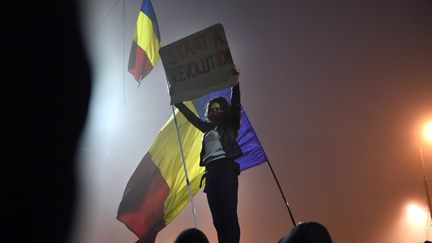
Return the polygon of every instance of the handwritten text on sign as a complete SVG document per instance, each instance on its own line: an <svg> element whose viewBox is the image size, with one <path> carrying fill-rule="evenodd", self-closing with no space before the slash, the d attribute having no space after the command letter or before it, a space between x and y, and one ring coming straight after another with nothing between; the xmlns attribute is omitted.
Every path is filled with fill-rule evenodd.
<svg viewBox="0 0 432 243"><path fill-rule="evenodd" d="M170 94L172 99L184 101L185 100L195 98L206 93L230 86L234 84L230 78L234 65L222 25L217 24L166 46L162 47L160 51L161 57L170 86Z"/></svg>

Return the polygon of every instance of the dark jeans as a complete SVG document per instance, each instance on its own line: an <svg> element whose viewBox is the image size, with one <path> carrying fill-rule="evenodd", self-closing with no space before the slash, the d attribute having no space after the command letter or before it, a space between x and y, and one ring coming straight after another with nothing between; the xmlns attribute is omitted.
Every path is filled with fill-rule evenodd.
<svg viewBox="0 0 432 243"><path fill-rule="evenodd" d="M238 243L240 239L240 228L237 215L238 189L238 175L240 172L239 165L234 161L227 159L221 159L219 160L210 162L206 167L207 173L205 190L212 215L214 225L216 229L219 243Z"/></svg>

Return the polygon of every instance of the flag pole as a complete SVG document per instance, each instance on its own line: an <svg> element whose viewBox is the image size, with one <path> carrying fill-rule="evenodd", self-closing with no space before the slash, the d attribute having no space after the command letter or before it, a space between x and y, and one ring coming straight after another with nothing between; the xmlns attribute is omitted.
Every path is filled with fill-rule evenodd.
<svg viewBox="0 0 432 243"><path fill-rule="evenodd" d="M432 206L431 197L429 193L428 181L425 170L425 165L424 161L422 148L420 144L419 147L419 151L421 160L422 168L423 178L424 182L424 186L426 194L430 217L432 218Z"/></svg>
<svg viewBox="0 0 432 243"><path fill-rule="evenodd" d="M173 105L171 105L173 115L178 139L180 150L183 166L185 173L186 184L187 186L189 197L191 205L193 219L195 228L199 229L198 228L198 226L196 218L195 209L192 196L190 183L187 170L186 164L183 151L180 135L178 127L177 118L176 120L175 110Z"/></svg>
<svg viewBox="0 0 432 243"><path fill-rule="evenodd" d="M296 227L296 222L294 218L293 214L290 208L290 206L286 198L278 180L275 174L269 159L267 157L267 163L272 173L276 183L279 189L281 195L284 201L290 216L290 218L294 227Z"/></svg>

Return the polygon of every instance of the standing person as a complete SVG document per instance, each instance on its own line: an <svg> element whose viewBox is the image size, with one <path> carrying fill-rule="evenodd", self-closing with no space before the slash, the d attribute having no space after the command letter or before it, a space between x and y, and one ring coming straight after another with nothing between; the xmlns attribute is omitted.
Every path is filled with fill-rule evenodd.
<svg viewBox="0 0 432 243"><path fill-rule="evenodd" d="M207 198L213 219L213 223L216 229L219 243L238 243L240 239L240 229L237 214L238 188L238 176L240 173L240 165L234 160L243 154L237 140L241 114L240 93L239 83L232 88L231 106L224 97L216 97L207 103L206 116L208 120L204 121L199 118L182 103L174 104L186 118L190 122L197 128L204 133L200 158L200 166L205 166L205 171L206 185L204 191L207 195ZM234 75L239 76L238 72L234 69Z"/></svg>

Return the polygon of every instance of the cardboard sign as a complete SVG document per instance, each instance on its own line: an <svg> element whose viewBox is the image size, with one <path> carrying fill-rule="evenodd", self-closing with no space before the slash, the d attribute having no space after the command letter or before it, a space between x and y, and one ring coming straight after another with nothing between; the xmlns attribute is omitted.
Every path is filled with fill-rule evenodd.
<svg viewBox="0 0 432 243"><path fill-rule="evenodd" d="M159 50L161 58L169 84L169 91L171 98L171 104L193 99L217 90L232 86L238 83L237 77L233 75L234 65L222 24L216 24L205 29L163 47Z"/></svg>

